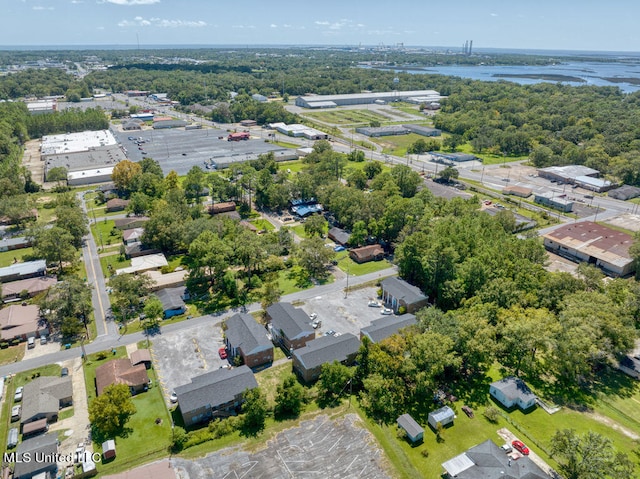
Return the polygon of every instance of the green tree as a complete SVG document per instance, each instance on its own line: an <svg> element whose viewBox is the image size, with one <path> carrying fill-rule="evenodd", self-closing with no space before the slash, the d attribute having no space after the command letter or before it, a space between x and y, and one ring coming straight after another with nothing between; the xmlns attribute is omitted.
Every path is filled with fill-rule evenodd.
<svg viewBox="0 0 640 479"><path fill-rule="evenodd" d="M122 322L125 323L130 319L141 313L143 309L142 299L146 297L150 293L150 289L153 284L153 280L149 277L145 275L135 276L131 274L118 274L110 278L109 285L113 290L113 309L119 316Z"/></svg>
<svg viewBox="0 0 640 479"><path fill-rule="evenodd" d="M365 153L361 150L352 150L347 156L348 161L359 162L361 162L365 161Z"/></svg>
<svg viewBox="0 0 640 479"><path fill-rule="evenodd" d="M199 235L189 246L189 253L187 263L190 274L187 283L191 289L200 290L204 287L207 290L217 291L227 268L229 267L229 260L232 254L231 248L218 235L211 231L207 230Z"/></svg>
<svg viewBox="0 0 640 479"><path fill-rule="evenodd" d="M89 418L92 425L99 433L101 437L107 438L122 434L127 423L132 415L136 413L136 408L132 400L130 391L128 386L124 384L114 384L106 387L101 394L93 400L89 406Z"/></svg>
<svg viewBox="0 0 640 479"><path fill-rule="evenodd" d="M328 273L326 266L335 256L333 249L326 247L322 238L316 236L312 238L302 240L296 253L298 263L309 275L318 279L322 279L327 277Z"/></svg>
<svg viewBox="0 0 640 479"><path fill-rule="evenodd" d="M447 166L447 167L440 171L438 174L439 177L448 182L459 177L459 173L457 169L451 166Z"/></svg>
<svg viewBox="0 0 640 479"><path fill-rule="evenodd" d="M162 303L158 297L154 294L149 297L145 302L144 306L143 311L145 317L143 323L145 329L152 329L158 326L159 322L164 316L164 308Z"/></svg>
<svg viewBox="0 0 640 479"><path fill-rule="evenodd" d="M339 402L340 398L345 397L350 391L350 382L354 376L354 372L353 368L348 367L336 361L332 363L326 363L322 365L318 385L318 392L319 402L324 406L330 406L335 405Z"/></svg>
<svg viewBox="0 0 640 479"><path fill-rule="evenodd" d="M295 376L291 374L284 378L283 382L277 386L277 392L275 400L275 414L277 418L293 418L298 417L302 409L305 395L304 389L298 382Z"/></svg>
<svg viewBox="0 0 640 479"><path fill-rule="evenodd" d="M206 176L202 169L197 166L193 166L187 174L184 182L183 183L183 187L185 191L185 195L191 203L197 203L202 191L206 184Z"/></svg>
<svg viewBox="0 0 640 479"><path fill-rule="evenodd" d="M322 215L312 215L305 220L304 226L304 230L306 234L310 237L319 236L317 237L322 237L325 233L327 229L327 222Z"/></svg>
<svg viewBox="0 0 640 479"><path fill-rule="evenodd" d="M57 263L59 273L62 273L64 264L74 264L77 258L77 250L74 245L74 237L66 230L57 226L48 229L44 228L38 230L35 235L33 245L34 253L37 257L44 258L49 263Z"/></svg>
<svg viewBox="0 0 640 479"><path fill-rule="evenodd" d="M367 186L367 181L368 181L366 173L363 170L358 169L351 171L347 178L348 185L361 190L365 189Z"/></svg>
<svg viewBox="0 0 640 479"><path fill-rule="evenodd" d="M263 292L261 296L261 306L263 310L276 303L280 300L282 291L280 290L278 281L276 276L274 280L268 281L264 283L264 288Z"/></svg>
<svg viewBox="0 0 640 479"><path fill-rule="evenodd" d="M87 220L84 213L78 205L70 206L62 205L55 208L56 219L55 223L57 227L59 227L70 233L73 238L73 245L77 248L82 247L83 237L89 233L86 222Z"/></svg>
<svg viewBox="0 0 640 479"><path fill-rule="evenodd" d="M80 333L87 324L92 310L91 297L91 288L77 276L69 275L64 281L60 281L51 287L44 296L39 299L40 313L47 319L52 330L59 331L67 338L73 337Z"/></svg>
<svg viewBox="0 0 640 479"><path fill-rule="evenodd" d="M65 167L54 167L47 171L46 180L49 182L60 181L66 181L68 172Z"/></svg>
<svg viewBox="0 0 640 479"><path fill-rule="evenodd" d="M243 396L244 400L242 406L241 433L248 437L255 437L264 429L268 408L267 400L258 387L245 391Z"/></svg>
<svg viewBox="0 0 640 479"><path fill-rule="evenodd" d="M421 176L406 165L396 165L391 171L391 176L398 187L402 196L406 198L412 197L416 194L418 186L422 181Z"/></svg>
<svg viewBox="0 0 640 479"><path fill-rule="evenodd" d="M616 451L609 439L591 431L581 436L571 429L564 429L556 432L552 439L552 454L558 463L560 471L566 479L626 479L634 476L635 465L623 454Z"/></svg>
<svg viewBox="0 0 640 479"><path fill-rule="evenodd" d="M151 208L151 198L144 193L140 192L136 192L131 195L129 204L127 206L127 210L136 215L143 215L148 213Z"/></svg>
<svg viewBox="0 0 640 479"><path fill-rule="evenodd" d="M349 239L349 244L352 246L359 246L364 245L368 236L368 231L366 225L364 221L360 220L355 222L352 229L351 235Z"/></svg>

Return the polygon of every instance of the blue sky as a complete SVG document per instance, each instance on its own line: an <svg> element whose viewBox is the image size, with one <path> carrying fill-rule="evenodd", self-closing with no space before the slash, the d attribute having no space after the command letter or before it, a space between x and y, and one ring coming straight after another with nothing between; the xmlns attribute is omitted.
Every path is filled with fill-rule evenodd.
<svg viewBox="0 0 640 479"><path fill-rule="evenodd" d="M458 48L467 40L473 40L475 48L627 51L640 52L640 30L636 24L640 14L640 2L633 0L575 0L441 0L437 2L428 0L370 1L328 0L315 1L245 0L241 2L210 0L0 0L0 45L135 45L138 40L142 46L174 44L236 45L273 44L394 45L449 46Z"/></svg>

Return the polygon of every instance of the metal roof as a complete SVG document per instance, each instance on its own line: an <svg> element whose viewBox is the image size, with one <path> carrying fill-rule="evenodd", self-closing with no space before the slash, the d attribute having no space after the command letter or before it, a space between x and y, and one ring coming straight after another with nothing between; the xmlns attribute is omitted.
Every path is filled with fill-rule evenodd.
<svg viewBox="0 0 640 479"><path fill-rule="evenodd" d="M410 414L404 414L397 418L397 422L398 426L405 430L406 433L412 437L416 437L419 433L424 433L424 429L414 420Z"/></svg>
<svg viewBox="0 0 640 479"><path fill-rule="evenodd" d="M429 420L433 419L436 423L440 423L454 417L455 415L454 411L448 406L443 407L429 413L428 416Z"/></svg>
<svg viewBox="0 0 640 479"><path fill-rule="evenodd" d="M598 175L600 171L581 165L567 165L565 166L553 166L545 168L539 169L538 172L550 174L567 179L574 179L581 176L591 176Z"/></svg>
<svg viewBox="0 0 640 479"><path fill-rule="evenodd" d="M35 260L22 263L17 263L6 267L0 268L0 282L3 277L8 277L16 275L21 276L31 275L37 273L44 273L46 270L46 260Z"/></svg>
<svg viewBox="0 0 640 479"><path fill-rule="evenodd" d="M344 100L358 100L393 99L399 99L419 96L440 97L440 94L434 90L417 90L413 91L396 91L380 92L360 93L348 94L326 95L316 95L304 96L298 97L307 103L328 102L334 102Z"/></svg>

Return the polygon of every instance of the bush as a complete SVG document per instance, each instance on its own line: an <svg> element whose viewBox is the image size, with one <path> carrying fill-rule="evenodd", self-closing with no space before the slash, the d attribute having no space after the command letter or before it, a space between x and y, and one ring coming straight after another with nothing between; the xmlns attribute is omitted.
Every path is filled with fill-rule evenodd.
<svg viewBox="0 0 640 479"><path fill-rule="evenodd" d="M214 439L218 439L231 434L237 429L237 417L228 417L230 418L213 420L208 424L208 429L211 433Z"/></svg>
<svg viewBox="0 0 640 479"><path fill-rule="evenodd" d="M428 458L429 456L429 451L427 449L423 449L421 452L421 454L424 458Z"/></svg>
<svg viewBox="0 0 640 479"><path fill-rule="evenodd" d="M400 306L398 309L398 314L401 315L405 314L407 311L406 307L404 306Z"/></svg>
<svg viewBox="0 0 640 479"><path fill-rule="evenodd" d="M107 358L107 353L103 351L104 352L98 352L96 356L97 360L103 360Z"/></svg>
<svg viewBox="0 0 640 479"><path fill-rule="evenodd" d="M485 409L485 410L483 414L485 418L489 421L493 423L497 423L498 421L499 416L499 412L494 406L490 406Z"/></svg>

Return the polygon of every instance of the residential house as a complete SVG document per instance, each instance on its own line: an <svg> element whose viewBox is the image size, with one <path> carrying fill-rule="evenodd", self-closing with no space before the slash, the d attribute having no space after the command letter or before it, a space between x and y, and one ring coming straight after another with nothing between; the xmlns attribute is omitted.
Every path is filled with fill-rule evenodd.
<svg viewBox="0 0 640 479"><path fill-rule="evenodd" d="M57 421L59 410L73 404L73 391L72 380L70 376L62 377L42 376L34 379L25 385L23 392L21 425L24 426L30 423L43 419L50 423Z"/></svg>
<svg viewBox="0 0 640 479"><path fill-rule="evenodd" d="M492 397L506 408L518 407L522 410L526 410L536 405L537 397L521 379L516 377L510 376L490 384L490 388L489 392Z"/></svg>
<svg viewBox="0 0 640 479"><path fill-rule="evenodd" d="M255 368L273 362L273 344L267 337L267 332L265 328L257 323L251 315L244 313L237 313L226 320L225 341L228 352L231 359L239 356L244 364L251 368Z"/></svg>
<svg viewBox="0 0 640 479"><path fill-rule="evenodd" d="M149 221L149 218L144 216L131 216L124 218L118 218L114 219L114 225L116 229L123 230L130 229L134 228L143 227L145 222Z"/></svg>
<svg viewBox="0 0 640 479"><path fill-rule="evenodd" d="M150 369L152 364L152 360L151 355L149 349L138 349L130 354L131 366L136 366L140 364L144 365L146 369Z"/></svg>
<svg viewBox="0 0 640 479"><path fill-rule="evenodd" d="M140 227L135 228L127 229L122 232L123 238L123 242L125 245L131 245L140 242L144 233L144 228Z"/></svg>
<svg viewBox="0 0 640 479"><path fill-rule="evenodd" d="M336 227L331 227L328 232L328 238L340 245L344 246L348 244L351 236L351 234L340 228Z"/></svg>
<svg viewBox="0 0 640 479"><path fill-rule="evenodd" d="M219 202L221 203L216 203L210 206L209 206L208 210L209 214L214 215L226 212L236 211L236 204L233 202Z"/></svg>
<svg viewBox="0 0 640 479"><path fill-rule="evenodd" d="M361 329L360 334L360 339L366 336L372 343L378 343L387 338L395 334L397 334L400 329L417 324L415 315L411 314L406 314L401 316L382 317L371 322L369 326Z"/></svg>
<svg viewBox="0 0 640 479"><path fill-rule="evenodd" d="M125 246L125 257L129 259L138 257L142 256L153 255L161 253L161 249L153 248L139 242L136 242Z"/></svg>
<svg viewBox="0 0 640 479"><path fill-rule="evenodd" d="M32 241L30 237L20 236L17 236L9 238L4 238L0 239L0 252L16 250L26 248L32 246Z"/></svg>
<svg viewBox="0 0 640 479"><path fill-rule="evenodd" d="M428 299L420 290L420 289L397 277L389 277L381 281L382 299L385 304L389 306L397 313L401 307L405 308L407 313L414 313L418 310L428 305Z"/></svg>
<svg viewBox="0 0 640 479"><path fill-rule="evenodd" d="M113 384L124 384L128 386L132 395L148 390L149 380L146 368L144 364L138 364L133 366L130 359L126 358L110 360L97 368L95 372L96 378L95 377L97 394L101 395L106 387Z"/></svg>
<svg viewBox="0 0 640 479"><path fill-rule="evenodd" d="M106 203L106 212L113 212L122 211L126 209L129 203L129 200L118 198L111 198Z"/></svg>
<svg viewBox="0 0 640 479"><path fill-rule="evenodd" d="M274 342L281 345L287 351L291 351L303 347L310 341L315 339L315 331L310 324L310 320L307 314L301 309L295 308L289 303L280 302L270 306L266 310L266 318L269 324L269 329L273 337Z"/></svg>
<svg viewBox="0 0 640 479"><path fill-rule="evenodd" d="M138 273L161 268L168 265L166 258L161 252L157 254L152 254L139 257L135 257L131 259L131 266L119 269L116 270L116 274L131 273Z"/></svg>
<svg viewBox="0 0 640 479"><path fill-rule="evenodd" d="M6 267L0 268L0 283L8 282L42 276L46 274L46 260L35 260L20 263L16 263Z"/></svg>
<svg viewBox="0 0 640 479"><path fill-rule="evenodd" d="M184 423L188 427L215 417L224 416L235 414L242 403L244 391L258 387L257 382L249 366L244 365L231 369L219 369L211 371L191 379L190 383L175 388L180 410Z"/></svg>
<svg viewBox="0 0 640 479"><path fill-rule="evenodd" d="M423 440L424 433L424 429L414 420L410 414L404 414L397 418L397 423L398 427L404 430L411 443L419 442Z"/></svg>
<svg viewBox="0 0 640 479"><path fill-rule="evenodd" d="M13 474L13 479L48 479L56 477L56 473L58 469L56 458L58 451L58 439L57 434L44 434L44 435L25 440L19 444L16 451L17 459L15 463Z"/></svg>
<svg viewBox="0 0 640 479"><path fill-rule="evenodd" d="M177 287L173 288L164 288L154 292L163 305L164 319L166 319L185 313L187 309L183 297L185 291L185 287Z"/></svg>
<svg viewBox="0 0 640 479"><path fill-rule="evenodd" d="M30 337L40 337L48 334L48 328L45 322L41 319L39 306L35 305L18 304L14 304L0 310L0 339L5 341L14 339L25 340Z"/></svg>
<svg viewBox="0 0 640 479"><path fill-rule="evenodd" d="M370 245L362 247L353 249L349 252L350 258L357 263L361 264L372 261L379 261L383 259L385 253L383 248L379 245Z"/></svg>
<svg viewBox="0 0 640 479"><path fill-rule="evenodd" d="M442 428L454 423L455 414L453 410L448 406L443 407L429 413L428 416L428 424L436 431L437 431L439 424Z"/></svg>
<svg viewBox="0 0 640 479"><path fill-rule="evenodd" d="M551 479L548 475L527 456L519 457L517 461L513 459L491 440L488 440L469 449L465 452L445 462L442 466L445 472L442 476L448 479L523 479Z"/></svg>
<svg viewBox="0 0 640 479"><path fill-rule="evenodd" d="M336 361L346 365L349 365L353 363L360 347L360 342L357 337L350 333L346 333L338 336L325 336L312 340L303 347L294 351L292 356L293 360L293 370L306 382L310 382L319 378L322 365Z"/></svg>
<svg viewBox="0 0 640 479"><path fill-rule="evenodd" d="M22 297L23 292L29 297L33 297L44 292L57 283L57 278L54 276L37 276L37 277L3 283L2 286L2 298L5 302Z"/></svg>

